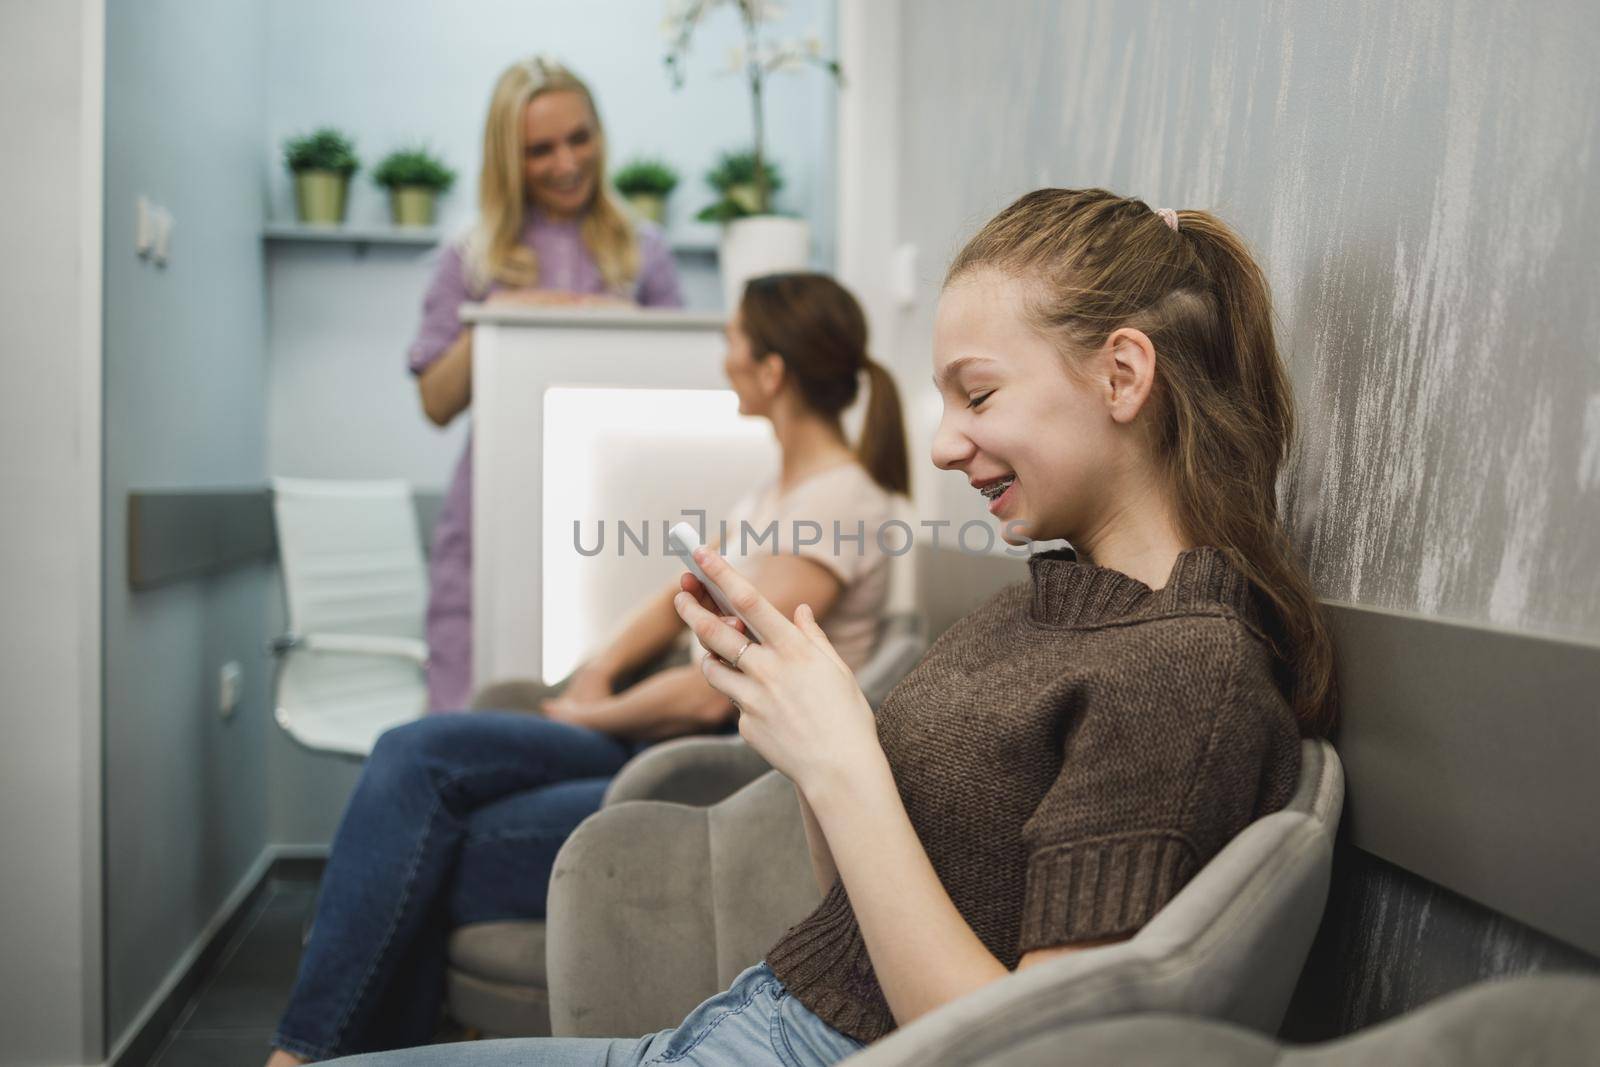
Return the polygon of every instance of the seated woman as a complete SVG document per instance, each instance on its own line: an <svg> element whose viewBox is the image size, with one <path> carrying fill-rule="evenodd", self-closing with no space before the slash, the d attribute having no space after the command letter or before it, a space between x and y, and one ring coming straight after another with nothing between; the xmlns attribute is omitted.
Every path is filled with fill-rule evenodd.
<svg viewBox="0 0 1600 1067"><path fill-rule="evenodd" d="M352 1059L358 1065L827 1064L1011 971L1132 936L1243 826L1287 803L1297 782L1300 734L1326 731L1335 712L1330 646L1313 594L1279 521L1274 484L1292 438L1292 393L1275 347L1266 281L1237 237L1205 211L1163 212L1104 191L1043 189L1024 196L986 225L950 267L935 323L933 365L945 412L932 444L935 465L964 474L1013 541L1066 538L1076 550L1033 555L1028 580L1005 590L948 630L874 716L811 610L775 604L713 552L700 563L767 640L758 646L709 609L700 585L687 577L675 606L705 647L706 678L740 707L739 733L797 786L822 904L757 962L675 1028L641 1038L486 1041Z"/></svg>
<svg viewBox="0 0 1600 1067"><path fill-rule="evenodd" d="M562 843L582 819L596 810L611 776L647 741L719 728L730 721L732 705L694 665L668 666L617 692L618 681L661 659L685 633L673 607L675 583L639 608L616 636L543 705L544 716L504 712L437 715L391 730L375 746L333 841L314 924L291 999L274 1039L273 1067L353 1052L418 1044L433 1036L443 995L446 936L453 926L492 920L542 917L551 866ZM847 291L823 275L791 274L755 279L726 328L726 372L743 414L769 419L782 454L778 475L733 508L727 532L731 547L751 528L749 575L766 599L786 611L812 604L850 670L863 666L873 652L888 599L888 561L872 533L892 517L893 496L907 489L907 458L897 392L886 370L868 358L865 316ZM839 416L856 399L862 373L871 380L860 452L847 445ZM801 521L868 532L861 542L793 536ZM779 543L753 541L776 523Z"/></svg>

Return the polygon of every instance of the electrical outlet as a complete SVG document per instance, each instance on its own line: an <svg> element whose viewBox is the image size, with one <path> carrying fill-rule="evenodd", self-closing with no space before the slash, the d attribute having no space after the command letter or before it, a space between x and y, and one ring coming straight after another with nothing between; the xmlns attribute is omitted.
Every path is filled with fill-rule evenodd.
<svg viewBox="0 0 1600 1067"><path fill-rule="evenodd" d="M165 207L157 207L155 211L153 241L149 257L155 265L162 267L166 265L169 257L170 241L174 220L170 212Z"/></svg>
<svg viewBox="0 0 1600 1067"><path fill-rule="evenodd" d="M241 699L242 667L238 661L229 661L222 666L219 672L218 709L222 718L229 719L237 709Z"/></svg>
<svg viewBox="0 0 1600 1067"><path fill-rule="evenodd" d="M155 244L156 238L156 206L144 196L139 196L136 201L136 254L143 259L149 256Z"/></svg>

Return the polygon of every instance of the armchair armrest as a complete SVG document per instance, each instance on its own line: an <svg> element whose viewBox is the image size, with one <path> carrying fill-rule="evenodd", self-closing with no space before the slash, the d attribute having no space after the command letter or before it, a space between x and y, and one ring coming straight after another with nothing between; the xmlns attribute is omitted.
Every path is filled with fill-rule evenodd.
<svg viewBox="0 0 1600 1067"><path fill-rule="evenodd" d="M874 710L878 709L894 686L920 662L928 647L925 620L918 614L906 613L888 618L878 645L870 659L856 671L857 681Z"/></svg>
<svg viewBox="0 0 1600 1067"><path fill-rule="evenodd" d="M729 796L771 769L767 762L735 734L674 739L652 747L634 757L613 779L604 796L603 806L628 801L653 800L700 806L713 804Z"/></svg>

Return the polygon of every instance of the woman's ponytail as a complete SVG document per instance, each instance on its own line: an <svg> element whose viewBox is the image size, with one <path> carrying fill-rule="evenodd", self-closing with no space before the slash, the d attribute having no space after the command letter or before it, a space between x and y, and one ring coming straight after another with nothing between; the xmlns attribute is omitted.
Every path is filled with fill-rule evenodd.
<svg viewBox="0 0 1600 1067"><path fill-rule="evenodd" d="M897 386L885 367L868 357L864 361L869 380L869 398L857 454L864 468L882 488L892 493L906 495L909 491L909 464L902 412Z"/></svg>
<svg viewBox="0 0 1600 1067"><path fill-rule="evenodd" d="M817 273L798 272L760 276L748 281L740 305L742 326L756 352L780 354L804 402L817 413L835 420L857 400L862 372L867 374L870 393L860 442L855 452L859 461L875 482L890 493L907 494L909 487L909 468L903 418L897 389L889 372L867 355L868 331L865 315L856 299L833 278Z"/></svg>

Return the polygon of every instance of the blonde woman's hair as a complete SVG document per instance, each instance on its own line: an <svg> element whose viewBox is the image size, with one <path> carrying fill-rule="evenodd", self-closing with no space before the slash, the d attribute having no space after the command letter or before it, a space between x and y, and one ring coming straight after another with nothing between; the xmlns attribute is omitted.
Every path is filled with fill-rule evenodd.
<svg viewBox="0 0 1600 1067"><path fill-rule="evenodd" d="M533 250L521 243L527 197L523 176L523 114L529 102L543 93L562 91L578 93L588 106L599 142L595 190L580 223L580 235L611 294L628 298L639 271L639 250L632 221L610 191L607 177L603 128L592 93L584 82L561 64L541 56L512 63L500 76L493 91L485 123L477 224L467 239L464 257L468 286L475 294L484 295L494 282L513 287L530 287L538 284L538 263Z"/></svg>

